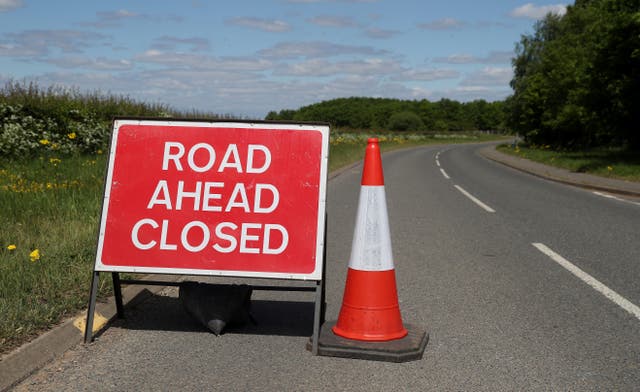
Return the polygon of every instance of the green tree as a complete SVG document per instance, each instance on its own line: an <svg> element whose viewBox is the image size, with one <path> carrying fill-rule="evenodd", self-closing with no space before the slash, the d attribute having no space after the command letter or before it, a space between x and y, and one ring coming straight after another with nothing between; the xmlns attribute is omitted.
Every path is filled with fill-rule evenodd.
<svg viewBox="0 0 640 392"><path fill-rule="evenodd" d="M565 16L550 15L536 24L534 34L523 36L516 46L516 56L513 60L514 76L511 82L514 93L507 101L509 126L531 142L573 148L612 144L627 145L633 148L640 148L640 135L637 125L640 121L637 108L640 101L640 0L582 0L567 8Z"/></svg>
<svg viewBox="0 0 640 392"><path fill-rule="evenodd" d="M503 105L501 101L489 103L481 100L463 104L457 101L445 99L435 102L431 102L427 100L415 101L384 98L351 97L334 99L305 106L295 110L272 111L266 116L266 120L320 121L330 123L333 127L356 129L390 129L444 131L451 131L497 129L504 122Z"/></svg>
<svg viewBox="0 0 640 392"><path fill-rule="evenodd" d="M404 111L393 114L389 119L388 128L395 131L414 131L423 130L424 125L420 117L416 113L408 111Z"/></svg>

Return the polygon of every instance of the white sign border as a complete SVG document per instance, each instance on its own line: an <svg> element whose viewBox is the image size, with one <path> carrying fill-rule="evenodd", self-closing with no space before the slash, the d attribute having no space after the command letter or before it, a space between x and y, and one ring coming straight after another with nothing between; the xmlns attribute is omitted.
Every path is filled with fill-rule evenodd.
<svg viewBox="0 0 640 392"><path fill-rule="evenodd" d="M322 280L323 272L325 230L326 224L326 195L328 175L329 141L330 132L329 125L319 124L305 124L247 121L219 121L185 120L115 119L113 125L113 129L109 154L107 173L105 179L104 194L100 226L94 271L101 272L119 272L187 275L218 276L285 279L292 280ZM189 127L254 129L258 131L279 130L312 131L320 132L322 138L319 186L318 211L318 217L316 237L315 267L313 272L306 274L250 271L192 269L122 266L103 265L101 258L103 249L112 179L113 174L119 128L125 125L146 125L172 127Z"/></svg>

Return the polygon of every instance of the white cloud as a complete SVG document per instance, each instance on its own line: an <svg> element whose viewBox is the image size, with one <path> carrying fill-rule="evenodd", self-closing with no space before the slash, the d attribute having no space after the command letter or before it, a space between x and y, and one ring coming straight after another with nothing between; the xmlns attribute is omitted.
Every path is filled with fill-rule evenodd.
<svg viewBox="0 0 640 392"><path fill-rule="evenodd" d="M507 87L513 75L513 71L512 68L502 67L486 67L481 70L473 72L466 77L460 84L461 86L474 87L478 87L482 86L487 87Z"/></svg>
<svg viewBox="0 0 640 392"><path fill-rule="evenodd" d="M339 75L361 75L365 76L382 75L386 75L403 71L403 69L397 61L375 58L370 59L350 61L332 62L320 59L314 59L298 63L294 63L279 68L274 71L274 75L291 76L321 77Z"/></svg>
<svg viewBox="0 0 640 392"><path fill-rule="evenodd" d="M455 54L445 57L439 57L432 60L437 63L456 64L468 64L477 62L478 60L476 57L470 54Z"/></svg>
<svg viewBox="0 0 640 392"><path fill-rule="evenodd" d="M4 42L0 41L0 55L21 57L26 56L45 56L50 53L52 48L58 49L66 53L78 53L98 41L104 40L106 36L96 33L86 31L70 30L27 30L19 33L8 33L4 35L8 39Z"/></svg>
<svg viewBox="0 0 640 392"><path fill-rule="evenodd" d="M43 54L42 49L44 48L30 48L30 47L9 42L0 43L0 56L15 57L28 57L37 56Z"/></svg>
<svg viewBox="0 0 640 392"><path fill-rule="evenodd" d="M449 69L410 69L393 76L390 80L399 81L430 81L448 79L453 79L459 77L459 72Z"/></svg>
<svg viewBox="0 0 640 392"><path fill-rule="evenodd" d="M62 68L80 68L96 70L117 70L119 71L132 69L133 65L131 61L125 59L115 60L99 57L94 59L86 57L76 56L47 59L46 62L50 63Z"/></svg>
<svg viewBox="0 0 640 392"><path fill-rule="evenodd" d="M0 0L0 13L3 12L8 12L24 6L24 4L22 0Z"/></svg>
<svg viewBox="0 0 640 392"><path fill-rule="evenodd" d="M492 51L487 56L479 57L465 53L454 54L446 57L437 57L432 60L437 63L454 64L501 64L510 63L511 59L515 54L511 51Z"/></svg>
<svg viewBox="0 0 640 392"><path fill-rule="evenodd" d="M542 19L549 13L560 15L564 15L566 12L566 5L562 4L548 5L537 6L531 3L527 3L511 11L510 16L515 18Z"/></svg>
<svg viewBox="0 0 640 392"><path fill-rule="evenodd" d="M123 9L115 11L109 11L97 12L97 15L101 21L109 21L125 19L138 17L142 16L140 14Z"/></svg>
<svg viewBox="0 0 640 392"><path fill-rule="evenodd" d="M497 64L506 63L510 64L512 59L515 55L514 51L491 51L488 56L482 58L482 63L491 64Z"/></svg>
<svg viewBox="0 0 640 392"><path fill-rule="evenodd" d="M378 39L384 39L391 38L399 34L400 34L400 32L395 30L388 30L376 28L370 28L366 30L365 29L365 33L369 38Z"/></svg>
<svg viewBox="0 0 640 392"><path fill-rule="evenodd" d="M337 44L323 41L315 41L311 42L281 42L270 48L261 50L258 54L268 58L313 58L330 57L344 55L359 55L374 56L388 54L385 50L376 49L370 46L357 46Z"/></svg>
<svg viewBox="0 0 640 392"><path fill-rule="evenodd" d="M168 67L195 70L225 70L238 72L247 71L261 71L269 69L274 66L271 61L254 57L227 57L219 58L203 55L190 53L166 52L155 49L151 49L133 57L136 61L161 65Z"/></svg>
<svg viewBox="0 0 640 392"><path fill-rule="evenodd" d="M152 48L166 51L169 50L175 50L179 47L184 46L190 47L190 51L196 52L200 52L210 50L210 44L208 39L197 37L183 38L169 36L165 36L167 35L155 39Z"/></svg>
<svg viewBox="0 0 640 392"><path fill-rule="evenodd" d="M269 19L249 17L239 17L237 18L233 18L226 21L227 24L232 25L251 28L267 32L283 32L290 31L291 29L290 25L283 21L273 19Z"/></svg>
<svg viewBox="0 0 640 392"><path fill-rule="evenodd" d="M458 29L463 27L467 24L465 22L458 20L454 18L445 18L425 23L418 24L419 28L427 30L441 30Z"/></svg>
<svg viewBox="0 0 640 392"><path fill-rule="evenodd" d="M318 3L331 3L335 2L346 3L375 3L379 1L380 0L286 0L287 3L299 3L303 4Z"/></svg>
<svg viewBox="0 0 640 392"><path fill-rule="evenodd" d="M336 27L340 28L351 27L355 27L358 25L353 18L347 17L333 16L321 15L323 16L318 16L308 19L309 22L316 25L324 27Z"/></svg>
<svg viewBox="0 0 640 392"><path fill-rule="evenodd" d="M98 28L109 28L121 26L123 21L132 20L141 20L161 23L172 22L180 22L184 19L180 16L174 15L153 15L142 13L133 12L125 9L119 9L121 10L109 11L104 11L96 12L97 21L80 23L80 25Z"/></svg>

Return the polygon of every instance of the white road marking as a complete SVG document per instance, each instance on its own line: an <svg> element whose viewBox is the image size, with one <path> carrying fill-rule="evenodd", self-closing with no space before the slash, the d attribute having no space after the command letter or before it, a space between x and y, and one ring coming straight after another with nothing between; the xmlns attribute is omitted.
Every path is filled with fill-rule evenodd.
<svg viewBox="0 0 640 392"><path fill-rule="evenodd" d="M496 211L475 197L458 185L454 185L456 189L458 189L460 192L486 211L491 213L495 213Z"/></svg>
<svg viewBox="0 0 640 392"><path fill-rule="evenodd" d="M640 308L609 288L605 285L576 266L543 244L541 243L532 243L533 246L559 264L587 284L602 294L607 298L640 320Z"/></svg>
<svg viewBox="0 0 640 392"><path fill-rule="evenodd" d="M593 191L592 193L599 196L615 200L640 206L640 203L629 200L623 199L610 194L602 193L597 191Z"/></svg>
<svg viewBox="0 0 640 392"><path fill-rule="evenodd" d="M440 170L443 175L446 179L450 179L450 177L448 175L444 170L444 169L441 168Z"/></svg>
<svg viewBox="0 0 640 392"><path fill-rule="evenodd" d="M439 161L440 160L436 159L436 163L439 168L441 166Z"/></svg>

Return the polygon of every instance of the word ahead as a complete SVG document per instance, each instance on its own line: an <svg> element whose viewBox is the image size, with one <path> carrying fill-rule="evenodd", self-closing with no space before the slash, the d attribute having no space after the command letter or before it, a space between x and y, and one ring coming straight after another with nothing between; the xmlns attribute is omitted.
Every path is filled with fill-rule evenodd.
<svg viewBox="0 0 640 392"><path fill-rule="evenodd" d="M103 271L270 277L300 279L321 279L329 128L327 126L311 125L132 120L115 120L113 132L95 271Z"/></svg>

